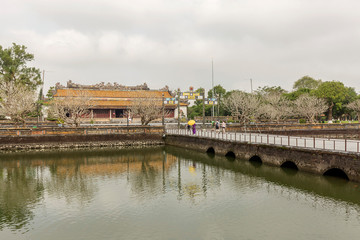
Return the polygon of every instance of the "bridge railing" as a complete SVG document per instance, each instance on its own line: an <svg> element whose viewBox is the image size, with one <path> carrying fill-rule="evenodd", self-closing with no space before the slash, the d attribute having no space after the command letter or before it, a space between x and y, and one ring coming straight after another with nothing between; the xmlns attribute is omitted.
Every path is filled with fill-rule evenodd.
<svg viewBox="0 0 360 240"><path fill-rule="evenodd" d="M166 134L187 136L194 137L200 137L213 139L217 139L225 141L242 142L260 144L273 145L304 148L311 149L318 149L330 151L337 151L346 152L359 153L360 147L360 141L356 140L342 139L334 139L320 138L310 137L290 136L280 135L264 134L256 133L234 132L229 132L202 130L196 131L195 135L191 130L183 129L167 129Z"/></svg>

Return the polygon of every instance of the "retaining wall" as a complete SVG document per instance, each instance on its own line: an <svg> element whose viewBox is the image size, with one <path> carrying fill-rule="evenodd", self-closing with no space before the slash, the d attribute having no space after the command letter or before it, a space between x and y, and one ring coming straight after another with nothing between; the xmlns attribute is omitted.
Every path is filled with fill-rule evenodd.
<svg viewBox="0 0 360 240"><path fill-rule="evenodd" d="M126 127L80 128L64 128L42 129L10 129L7 131L3 131L0 135L0 150L3 151L27 149L40 149L63 148L75 148L92 147L115 146L156 145L160 145L164 144L163 135L163 127L139 127Z"/></svg>

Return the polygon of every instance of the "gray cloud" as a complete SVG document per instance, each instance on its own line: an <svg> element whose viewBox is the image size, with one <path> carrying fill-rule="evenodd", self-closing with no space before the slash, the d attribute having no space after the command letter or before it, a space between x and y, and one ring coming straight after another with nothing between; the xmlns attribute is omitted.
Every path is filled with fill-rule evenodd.
<svg viewBox="0 0 360 240"><path fill-rule="evenodd" d="M215 84L221 84L227 89L240 89L250 91L250 77L255 87L279 85L290 90L294 81L305 75L324 80L338 80L358 90L360 37L358 12L360 3L354 0L276 0L272 1L260 0L244 1L230 0L143 0L123 1L107 0L103 1L67 0L58 1L36 0L3 0L0 12L0 20L4 23L0 35L0 44L5 47L14 42L28 46L28 50L35 54L36 61L32 64L46 70L45 89L59 82L65 83L68 79L85 84L107 81L130 85L146 82L153 88L159 88L167 84L173 89L178 88L187 89L189 86L211 88L211 60L214 59L215 73Z"/></svg>

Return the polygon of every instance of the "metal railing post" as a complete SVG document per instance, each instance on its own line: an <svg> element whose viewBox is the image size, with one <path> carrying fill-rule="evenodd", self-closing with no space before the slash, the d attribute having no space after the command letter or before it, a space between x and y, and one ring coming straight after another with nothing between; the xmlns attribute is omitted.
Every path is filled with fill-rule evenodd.
<svg viewBox="0 0 360 240"><path fill-rule="evenodd" d="M315 137L313 137L313 147L314 149L316 144L315 141Z"/></svg>
<svg viewBox="0 0 360 240"><path fill-rule="evenodd" d="M290 135L288 135L288 146L290 146Z"/></svg>
<svg viewBox="0 0 360 240"><path fill-rule="evenodd" d="M347 139L345 137L345 151L347 151Z"/></svg>

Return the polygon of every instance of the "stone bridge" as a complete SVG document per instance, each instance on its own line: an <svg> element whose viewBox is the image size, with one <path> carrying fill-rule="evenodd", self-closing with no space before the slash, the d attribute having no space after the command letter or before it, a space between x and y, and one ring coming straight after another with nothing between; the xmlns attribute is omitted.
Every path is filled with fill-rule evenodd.
<svg viewBox="0 0 360 240"><path fill-rule="evenodd" d="M288 167L297 169L306 172L323 175L332 175L337 176L357 182L360 182L360 155L356 152L334 151L323 149L315 149L281 145L274 145L263 143L256 143L242 142L224 139L218 139L210 138L198 135L196 136L188 136L168 133L165 138L165 144L190 149L197 151L226 156L232 159L240 159L250 161L257 161L269 165L281 167Z"/></svg>

